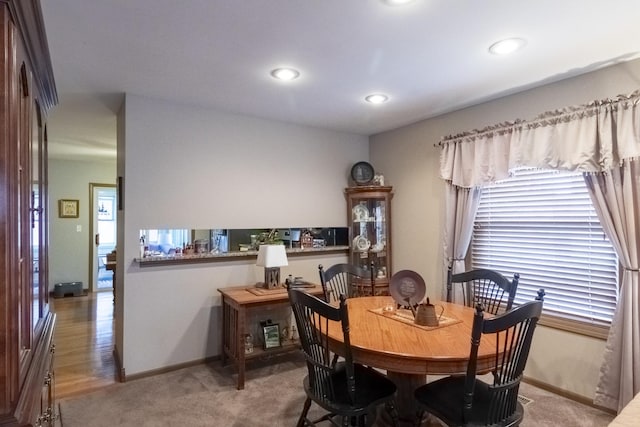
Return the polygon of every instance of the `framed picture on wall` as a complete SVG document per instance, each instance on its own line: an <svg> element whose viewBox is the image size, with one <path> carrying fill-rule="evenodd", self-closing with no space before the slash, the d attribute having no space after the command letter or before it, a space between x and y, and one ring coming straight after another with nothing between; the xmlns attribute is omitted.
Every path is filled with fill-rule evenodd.
<svg viewBox="0 0 640 427"><path fill-rule="evenodd" d="M58 203L59 213L59 218L79 218L79 200L73 199L60 199Z"/></svg>
<svg viewBox="0 0 640 427"><path fill-rule="evenodd" d="M98 220L113 220L114 218L113 212L114 202L114 198L108 197L98 197Z"/></svg>

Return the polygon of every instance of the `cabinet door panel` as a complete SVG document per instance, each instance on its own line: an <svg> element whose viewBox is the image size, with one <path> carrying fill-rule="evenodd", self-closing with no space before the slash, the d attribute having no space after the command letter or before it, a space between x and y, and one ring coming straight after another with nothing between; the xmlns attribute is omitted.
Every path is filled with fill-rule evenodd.
<svg viewBox="0 0 640 427"><path fill-rule="evenodd" d="M376 294L388 294L389 278L392 274L391 218L391 209L392 187L376 186L364 186L362 187L350 187L345 190L347 197L348 220L350 237L350 263L366 269L374 269Z"/></svg>
<svg viewBox="0 0 640 427"><path fill-rule="evenodd" d="M39 1L5 0L0 3L0 67L3 83L0 87L3 106L0 110L0 138L2 142L0 150L0 202L4 208L0 210L0 254L4 259L5 268L0 283L0 313L4 321L0 323L0 380L0 425L29 425L43 413L41 399L54 400L51 388L44 392L43 383L48 367L48 349L52 339L55 317L48 308L47 219L42 207L47 205L47 154L44 127L46 111L57 102L52 70Z"/></svg>
<svg viewBox="0 0 640 427"><path fill-rule="evenodd" d="M31 205L32 201L31 180L31 101L32 89L30 73L24 60L22 60L16 78L16 84L18 91L19 114L17 118L18 131L17 136L17 170L18 182L17 205L17 238L19 274L18 288L19 302L18 310L20 323L19 334L20 366L20 380L22 384L31 361L32 350L34 343L33 329L37 323L32 318L34 294L38 292L33 287L31 252ZM18 55L18 59L21 59L22 55Z"/></svg>
<svg viewBox="0 0 640 427"><path fill-rule="evenodd" d="M44 243L46 222L43 218L42 200L44 193L44 184L46 177L43 173L43 167L44 163L43 154L42 121L39 103L34 100L32 106L30 157L30 173L31 195L29 213L30 225L29 229L30 233L31 283L32 287L32 329L35 334L43 317L46 300L47 283L43 276L46 270L43 265L44 256L43 243Z"/></svg>

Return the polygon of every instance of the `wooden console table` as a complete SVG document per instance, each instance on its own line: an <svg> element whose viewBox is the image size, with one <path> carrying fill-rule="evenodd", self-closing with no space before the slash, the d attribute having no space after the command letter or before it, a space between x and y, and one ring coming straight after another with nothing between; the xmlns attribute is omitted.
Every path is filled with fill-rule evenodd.
<svg viewBox="0 0 640 427"><path fill-rule="evenodd" d="M245 377L245 361L249 359L293 350L297 347L295 342L284 343L281 347L264 350L255 346L252 353L245 354L244 337L248 330L246 322L247 311L253 308L267 306L284 305L289 303L287 291L283 288L268 291L252 287L242 286L238 287L222 288L218 289L222 296L222 363L225 364L228 358L232 360L236 366L238 372L237 387L238 391L244 389ZM323 294L321 286L317 285L312 288L304 288L307 292L319 296ZM249 292L250 287L255 292ZM260 295L255 295L257 290Z"/></svg>
<svg viewBox="0 0 640 427"><path fill-rule="evenodd" d="M107 260L105 263L105 269L109 271L112 271L112 277L113 297L113 301L115 307L116 297L116 267L117 265L115 260Z"/></svg>

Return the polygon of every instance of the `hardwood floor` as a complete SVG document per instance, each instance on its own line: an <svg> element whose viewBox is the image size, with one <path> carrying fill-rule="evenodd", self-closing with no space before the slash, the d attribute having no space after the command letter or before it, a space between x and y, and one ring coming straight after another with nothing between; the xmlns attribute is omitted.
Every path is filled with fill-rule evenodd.
<svg viewBox="0 0 640 427"><path fill-rule="evenodd" d="M56 380L56 398L60 399L81 394L99 389L113 384L117 381L113 350L114 345L113 296L112 292L99 292L80 297L50 298L51 307L57 316L57 320L54 341L56 347L54 365Z"/></svg>

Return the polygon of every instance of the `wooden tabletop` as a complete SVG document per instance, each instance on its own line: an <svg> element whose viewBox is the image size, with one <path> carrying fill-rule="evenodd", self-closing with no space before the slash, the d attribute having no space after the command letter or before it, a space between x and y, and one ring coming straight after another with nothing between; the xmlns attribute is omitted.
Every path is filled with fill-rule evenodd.
<svg viewBox="0 0 640 427"><path fill-rule="evenodd" d="M389 296L351 298L347 302L349 312L350 338L354 362L399 373L420 375L435 374L465 374L471 345L471 333L474 310L465 306L443 302L433 303L444 307L444 317L459 319L459 323L428 330L371 311L393 303L393 299ZM488 371L495 358L495 340L490 337L483 337L478 354L478 371ZM328 332L332 350L339 354L343 339L342 330L337 322L329 326Z"/></svg>
<svg viewBox="0 0 640 427"><path fill-rule="evenodd" d="M271 290L264 289L251 286L243 285L243 286L220 288L217 290L227 298L232 300L241 305L247 305L260 304L272 302L279 302L283 300L287 301L288 299L287 289L282 287ZM308 288L302 288L304 291L318 296L324 294L321 286L316 284L314 287ZM253 293L248 289L251 289L254 293Z"/></svg>

